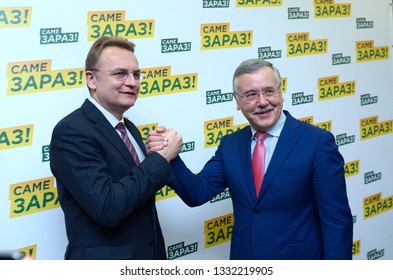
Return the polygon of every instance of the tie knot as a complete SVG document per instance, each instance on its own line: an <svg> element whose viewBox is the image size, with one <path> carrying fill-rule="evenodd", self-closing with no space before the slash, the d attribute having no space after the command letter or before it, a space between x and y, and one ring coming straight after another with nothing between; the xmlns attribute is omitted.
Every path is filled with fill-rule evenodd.
<svg viewBox="0 0 393 280"><path fill-rule="evenodd" d="M256 132L255 136L256 136L258 142L263 142L268 135L268 133L266 132Z"/></svg>
<svg viewBox="0 0 393 280"><path fill-rule="evenodd" d="M126 130L125 131L125 126L123 122L119 122L116 126L117 129L121 132L125 132Z"/></svg>

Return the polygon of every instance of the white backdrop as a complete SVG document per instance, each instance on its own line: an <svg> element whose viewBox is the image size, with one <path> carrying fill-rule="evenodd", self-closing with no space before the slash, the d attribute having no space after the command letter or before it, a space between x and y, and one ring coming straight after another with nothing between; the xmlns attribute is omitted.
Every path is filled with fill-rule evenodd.
<svg viewBox="0 0 393 280"><path fill-rule="evenodd" d="M142 82L142 89L136 105L125 114L140 128L143 134L159 125L176 128L183 136L184 148L181 156L196 174L212 155L222 136L246 125L246 120L238 111L230 93L233 71L242 60L258 57L268 59L281 71L284 85L284 109L289 110L293 116L329 130L335 135L345 160L348 194L354 219L353 259L393 259L393 178L392 166L393 152L393 78L391 51L393 41L392 0L243 0L91 1L21 1L13 0L0 3L0 157L0 249L22 250L36 259L63 259L66 242L63 214L57 200L56 184L49 168L48 147L53 127L61 118L79 106L88 95L83 76L84 59L94 39L102 35L118 35L129 38L136 43L136 52L140 65L149 77ZM190 209L167 187L157 195L157 204L169 259L228 259L233 218L230 198L226 192L205 205Z"/></svg>

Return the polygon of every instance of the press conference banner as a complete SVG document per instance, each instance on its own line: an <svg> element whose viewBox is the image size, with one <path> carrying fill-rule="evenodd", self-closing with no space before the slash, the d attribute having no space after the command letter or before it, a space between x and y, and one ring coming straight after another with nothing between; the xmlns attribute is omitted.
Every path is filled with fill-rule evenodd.
<svg viewBox="0 0 393 280"><path fill-rule="evenodd" d="M59 204L56 182L50 170L49 144L53 128L60 119L80 106L89 95L84 78L84 59L93 42L101 36L116 35L132 40L136 45L136 55L145 78L142 82L138 101L126 114L138 127L143 137L160 125L175 128L183 137L182 158L193 172L198 173L215 151L222 137L246 126L248 122L236 108L231 85L233 72L242 60L253 58L265 59L273 63L282 73L284 106L294 117L332 132L345 160L344 168L354 225L353 258L357 260L393 259L393 133L393 62L392 58L393 32L393 9L391 0L220 0L85 1L12 0L0 2L0 158L0 250L19 250L37 260L63 260L67 242L62 211ZM158 211L165 239L167 255L169 260L228 260L234 219L230 195L227 190L200 207L191 208L185 205L170 187L166 186L156 194Z"/></svg>

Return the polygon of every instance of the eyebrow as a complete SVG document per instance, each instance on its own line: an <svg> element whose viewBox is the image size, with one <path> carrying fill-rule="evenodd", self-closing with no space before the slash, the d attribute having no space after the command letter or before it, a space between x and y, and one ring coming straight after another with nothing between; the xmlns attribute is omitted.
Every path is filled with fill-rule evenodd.
<svg viewBox="0 0 393 280"><path fill-rule="evenodd" d="M134 71L131 71L125 68L117 67L119 68L113 68L115 69L111 70L111 72L120 71L130 72L134 73L141 72L141 71L142 70L138 69Z"/></svg>
<svg viewBox="0 0 393 280"><path fill-rule="evenodd" d="M268 86L261 89L264 90L273 90L277 88L273 86ZM250 89L244 92L245 93L252 92L256 92L259 90L254 89Z"/></svg>

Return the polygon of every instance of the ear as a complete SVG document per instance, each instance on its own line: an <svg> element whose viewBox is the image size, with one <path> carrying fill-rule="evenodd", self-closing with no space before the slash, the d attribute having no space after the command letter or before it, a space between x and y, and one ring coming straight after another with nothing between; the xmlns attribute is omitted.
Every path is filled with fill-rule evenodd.
<svg viewBox="0 0 393 280"><path fill-rule="evenodd" d="M96 88L96 78L93 73L92 71L86 71L85 75L86 81L86 85L87 83L88 88L95 90Z"/></svg>
<svg viewBox="0 0 393 280"><path fill-rule="evenodd" d="M240 110L240 108L238 104L238 100L236 96L234 94L234 98L236 102L236 109L239 110Z"/></svg>

